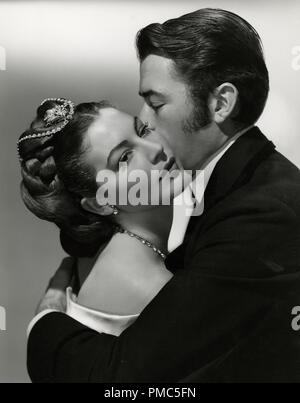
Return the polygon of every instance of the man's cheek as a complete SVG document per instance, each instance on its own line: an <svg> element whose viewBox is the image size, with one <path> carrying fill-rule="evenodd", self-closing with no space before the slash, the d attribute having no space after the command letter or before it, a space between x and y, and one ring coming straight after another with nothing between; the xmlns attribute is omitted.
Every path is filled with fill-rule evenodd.
<svg viewBox="0 0 300 403"><path fill-rule="evenodd" d="M164 126L163 124L163 128L162 132L168 140L169 138L174 139L182 130L182 122L178 118L171 120L169 120Z"/></svg>

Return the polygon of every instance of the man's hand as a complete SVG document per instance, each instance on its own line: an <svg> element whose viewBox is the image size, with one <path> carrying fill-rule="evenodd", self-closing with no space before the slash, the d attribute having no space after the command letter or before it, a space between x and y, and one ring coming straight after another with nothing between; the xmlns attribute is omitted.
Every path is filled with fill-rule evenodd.
<svg viewBox="0 0 300 403"><path fill-rule="evenodd" d="M75 260L74 258L69 257L64 259L55 274L51 279L48 286L45 294L38 306L36 311L36 315L47 309L52 309L57 310L61 312L66 312L66 288L71 285Z"/></svg>

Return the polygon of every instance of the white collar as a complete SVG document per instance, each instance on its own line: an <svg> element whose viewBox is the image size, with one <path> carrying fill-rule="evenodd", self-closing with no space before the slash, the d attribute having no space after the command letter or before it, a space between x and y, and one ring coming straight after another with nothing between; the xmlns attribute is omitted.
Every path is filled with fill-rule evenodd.
<svg viewBox="0 0 300 403"><path fill-rule="evenodd" d="M253 126L250 126L237 133L231 138L207 161L203 170L199 172L191 184L179 195L174 200L174 206L173 223L169 238L168 248L170 252L177 248L183 241L185 234L191 215L201 215L204 209L204 192L214 169L217 163L238 138L249 130ZM195 198L194 200L192 194L194 194Z"/></svg>

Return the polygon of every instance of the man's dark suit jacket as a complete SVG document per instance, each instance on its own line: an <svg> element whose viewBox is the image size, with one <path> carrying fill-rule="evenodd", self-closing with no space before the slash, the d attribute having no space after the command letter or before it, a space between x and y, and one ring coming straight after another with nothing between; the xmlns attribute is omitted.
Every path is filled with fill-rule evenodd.
<svg viewBox="0 0 300 403"><path fill-rule="evenodd" d="M136 322L118 337L105 334L98 334L62 313L51 313L45 316L33 327L28 342L28 371L33 382L300 382L300 330L290 324L298 319L292 315L292 308L300 304L300 170L276 151L274 145L255 127L238 139L217 164L205 192L205 210L202 216L191 218L184 243L167 258L166 265L175 275L144 310Z"/></svg>

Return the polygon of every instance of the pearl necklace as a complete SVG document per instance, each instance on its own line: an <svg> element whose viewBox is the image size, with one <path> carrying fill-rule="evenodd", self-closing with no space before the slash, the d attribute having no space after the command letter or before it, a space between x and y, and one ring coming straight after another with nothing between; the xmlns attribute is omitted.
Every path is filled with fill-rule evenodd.
<svg viewBox="0 0 300 403"><path fill-rule="evenodd" d="M150 248L164 260L166 259L167 255L164 253L153 244L142 237L125 229L121 227L118 227L117 229L117 233L118 232L126 234L131 237L135 238L141 242L141 243Z"/></svg>

